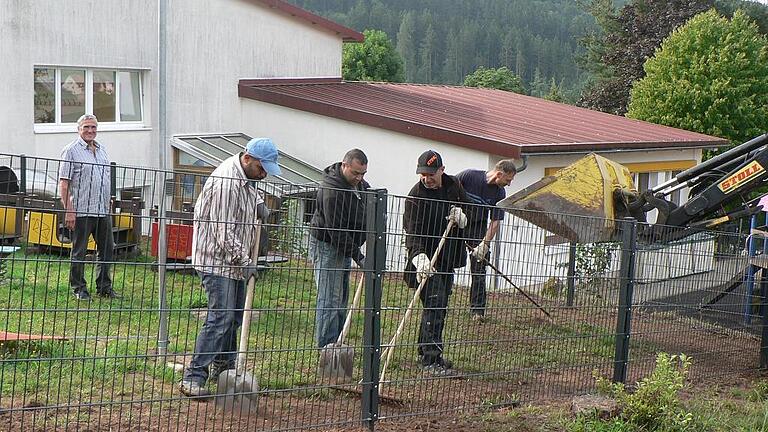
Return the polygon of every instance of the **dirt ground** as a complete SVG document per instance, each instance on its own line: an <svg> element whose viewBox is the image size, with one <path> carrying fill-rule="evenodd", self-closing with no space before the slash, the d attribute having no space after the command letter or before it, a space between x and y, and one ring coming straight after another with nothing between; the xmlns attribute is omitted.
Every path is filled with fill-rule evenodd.
<svg viewBox="0 0 768 432"><path fill-rule="evenodd" d="M360 431L360 401L358 396L326 389L270 391L260 399L258 416L240 419L236 414L219 412L212 401L190 401L180 396L172 383L154 381L146 384L154 387L145 393L121 395L123 400L77 406L51 406L29 401L20 406L16 402L0 401L0 430L16 431L208 431L269 430L303 430L314 424L313 430L342 431ZM571 396L588 392L593 388L592 370L611 377L612 361L601 361L564 367L560 364L544 362L515 376L496 377L477 374L457 379L436 379L423 377L414 382L404 381L387 393L405 401L402 406L382 405L380 411L382 420L376 423L376 431L536 431L551 413L567 411ZM685 353L695 359L689 380L694 388L716 384L737 385L761 377L757 368L760 340L749 333L729 330L672 311L645 310L637 308L632 323L632 355L628 367L628 383L635 382L652 370L656 352ZM563 328L590 326L612 332L617 315L613 308L552 309L556 325ZM477 336L490 333L497 339L514 341L515 349L536 348L542 343L558 343L537 338L514 339L514 329L505 320L490 321L477 329ZM532 311L523 324L530 327L543 325L542 318ZM580 353L579 345L562 346L562 356ZM516 365L491 365L493 370L524 370ZM493 356L475 358L478 363L489 361ZM536 407L521 412L519 406ZM584 353L594 348L590 345L584 345ZM559 348L556 344L551 346L556 354Z"/></svg>

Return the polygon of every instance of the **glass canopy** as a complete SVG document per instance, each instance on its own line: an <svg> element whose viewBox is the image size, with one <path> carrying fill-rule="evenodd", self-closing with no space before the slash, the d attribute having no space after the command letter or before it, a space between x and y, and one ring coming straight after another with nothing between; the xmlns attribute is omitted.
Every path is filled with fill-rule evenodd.
<svg viewBox="0 0 768 432"><path fill-rule="evenodd" d="M225 134L188 135L178 135L174 136L171 143L172 147L197 159L206 165L216 167L227 158L243 151L251 137L241 133L227 133ZM303 194L313 192L322 179L323 174L322 170L284 152L279 151L279 165L283 174L279 176L271 176L259 186L268 193L277 196Z"/></svg>

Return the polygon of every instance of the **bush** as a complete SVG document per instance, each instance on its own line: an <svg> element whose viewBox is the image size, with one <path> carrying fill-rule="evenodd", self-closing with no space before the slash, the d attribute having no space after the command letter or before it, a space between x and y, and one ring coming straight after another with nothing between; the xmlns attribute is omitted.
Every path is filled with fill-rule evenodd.
<svg viewBox="0 0 768 432"><path fill-rule="evenodd" d="M622 427L631 426L650 431L683 431L687 429L693 419L693 415L683 409L679 399L679 393L684 387L691 361L689 357L683 354L677 355L671 355L664 353L658 353L656 360L656 366L651 375L638 382L634 391L630 393L622 383L610 383L606 378L596 377L598 390L608 393L615 397L622 411ZM636 430L634 429L590 429L594 430Z"/></svg>
<svg viewBox="0 0 768 432"><path fill-rule="evenodd" d="M609 269L612 257L612 249L611 244L605 243L598 243L594 244L579 244L576 246L575 265L575 275L580 278L581 283L589 289L596 289L600 284L601 279L605 277L605 272Z"/></svg>

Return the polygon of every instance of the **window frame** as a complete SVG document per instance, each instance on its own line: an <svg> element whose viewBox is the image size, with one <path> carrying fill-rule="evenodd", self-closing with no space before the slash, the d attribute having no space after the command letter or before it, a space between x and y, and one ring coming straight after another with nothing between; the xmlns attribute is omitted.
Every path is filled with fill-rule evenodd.
<svg viewBox="0 0 768 432"><path fill-rule="evenodd" d="M62 112L61 106L62 90L61 71L65 69L83 70L85 74L84 88L85 94L85 104L84 113L93 114L93 72L98 71L105 71L114 72L115 80L115 118L119 119L121 98L120 91L120 72L136 73L138 78L139 92L139 107L142 120L120 121L99 121L99 131L120 130L141 130L148 129L146 119L147 110L145 104L146 100L145 93L145 83L147 69L137 68L125 68L94 66L66 65L57 65L35 64L32 70L32 76L34 81L34 71L38 69L52 69L54 73L54 122L50 123L38 123L34 117L35 106L33 101L33 124L35 133L50 133L71 132L76 126L76 122L61 122Z"/></svg>

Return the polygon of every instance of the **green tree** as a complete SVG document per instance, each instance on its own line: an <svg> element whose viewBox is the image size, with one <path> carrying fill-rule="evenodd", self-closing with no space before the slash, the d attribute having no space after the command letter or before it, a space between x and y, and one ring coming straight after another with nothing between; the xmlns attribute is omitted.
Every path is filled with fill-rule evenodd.
<svg viewBox="0 0 768 432"><path fill-rule="evenodd" d="M466 76L463 83L464 86L498 89L523 94L524 90L520 77L515 74L506 67L496 68L498 69L481 67L474 72Z"/></svg>
<svg viewBox="0 0 768 432"><path fill-rule="evenodd" d="M404 14L397 35L397 51L403 60L404 65L405 77L408 82L413 82L417 71L417 52L415 38L416 19L414 11L409 11Z"/></svg>
<svg viewBox="0 0 768 432"><path fill-rule="evenodd" d="M662 44L660 50L645 65L646 77L634 84L627 116L656 123L727 138L733 142L743 142L768 130L768 43L755 24L741 11L737 11L731 20L721 16L714 9L693 18L685 25L671 34Z"/></svg>
<svg viewBox="0 0 768 432"><path fill-rule="evenodd" d="M364 30L365 42L355 44L345 44L343 50L342 75L345 80L372 81L402 82L404 78L403 69L403 61L392 45L391 41L383 31L375 30Z"/></svg>
<svg viewBox="0 0 768 432"><path fill-rule="evenodd" d="M428 83L432 82L435 68L435 48L437 41L435 32L430 18L427 19L427 24L424 37L419 48L420 65L418 76L418 81Z"/></svg>
<svg viewBox="0 0 768 432"><path fill-rule="evenodd" d="M578 105L593 109L620 115L626 114L630 89L633 82L644 76L643 65L646 59L650 57L671 32L697 14L707 10L713 5L713 0L633 0L616 12L612 0L588 0L587 9L594 17L600 28L587 35L582 41L586 51L582 59L582 66L593 74L594 80L583 93Z"/></svg>
<svg viewBox="0 0 768 432"><path fill-rule="evenodd" d="M565 97L560 90L562 86L558 85L553 77L551 80L550 86L548 94L544 95L544 98L548 100L563 103L567 102Z"/></svg>
<svg viewBox="0 0 768 432"><path fill-rule="evenodd" d="M457 32L452 28L448 33L445 43L446 45L442 71L442 82L452 84L459 82L461 75L459 68L459 41Z"/></svg>
<svg viewBox="0 0 768 432"><path fill-rule="evenodd" d="M548 83L545 78L542 74L540 69L536 67L532 81L529 83L530 91L530 95L537 97L544 97L547 93L549 89Z"/></svg>

